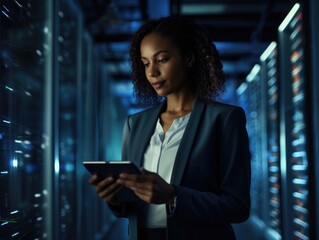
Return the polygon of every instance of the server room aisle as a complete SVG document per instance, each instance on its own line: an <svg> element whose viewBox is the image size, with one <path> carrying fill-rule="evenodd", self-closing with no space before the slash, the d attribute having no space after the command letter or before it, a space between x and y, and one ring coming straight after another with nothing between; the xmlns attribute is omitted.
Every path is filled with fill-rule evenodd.
<svg viewBox="0 0 319 240"><path fill-rule="evenodd" d="M132 8L131 3L167 3L210 2L206 1L182 0L178 1L128 0L93 1L85 0L0 0L0 230L0 240L56 239L60 240L128 240L127 219L118 219L113 216L105 203L97 197L95 189L88 184L89 174L81 162L91 160L119 160L121 152L121 134L126 115L141 110L132 97L132 89L127 62L128 36L135 31L142 19L138 14L143 8ZM269 18L263 33L276 35L257 61L251 70L246 60L250 49L254 47L253 56L258 52L254 45L235 42L239 34L234 34L229 13L225 15L227 25L232 26L230 38L221 40L218 47L225 56L225 69L229 71L226 95L230 102L243 107L247 114L247 128L250 136L252 155L251 217L246 223L233 224L238 240L319 240L319 137L319 58L319 29L318 0L301 1L293 6L294 1L282 0L280 5L286 2L292 7L276 30L266 31L273 20ZM94 8L90 10L90 4L103 4L114 10L114 5L136 11L127 21L111 21L114 15L110 14L89 28L85 18L92 14L101 14ZM238 11L242 14L257 16L256 7L263 1L253 0L241 0ZM223 23L220 19L222 12L206 15L208 24ZM236 9L235 0L213 2L216 7L229 3L232 15ZM231 53L236 48L234 66L229 60ZM98 31L110 42L104 44ZM161 12L150 9L150 16ZM247 22L248 29L256 22ZM87 12L78 4L82 2ZM100 25L109 24L106 29ZM213 29L213 34L221 35ZM238 69L240 74L234 77ZM123 16L129 12L122 11Z"/></svg>

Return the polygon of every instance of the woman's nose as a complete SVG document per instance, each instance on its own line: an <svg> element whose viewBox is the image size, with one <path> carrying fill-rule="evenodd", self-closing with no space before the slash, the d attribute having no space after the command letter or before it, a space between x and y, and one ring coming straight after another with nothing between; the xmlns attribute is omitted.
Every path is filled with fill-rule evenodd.
<svg viewBox="0 0 319 240"><path fill-rule="evenodd" d="M148 72L148 76L151 77L156 77L160 75L160 73L158 69L157 70L156 66L152 65L153 66L149 66Z"/></svg>

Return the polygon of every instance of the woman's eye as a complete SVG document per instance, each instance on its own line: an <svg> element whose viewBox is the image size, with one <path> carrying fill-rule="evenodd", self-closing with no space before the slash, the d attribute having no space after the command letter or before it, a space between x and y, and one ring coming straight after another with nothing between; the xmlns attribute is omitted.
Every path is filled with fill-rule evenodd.
<svg viewBox="0 0 319 240"><path fill-rule="evenodd" d="M164 59L159 59L158 61L159 63L163 63L167 62L168 59L166 58L162 58Z"/></svg>
<svg viewBox="0 0 319 240"><path fill-rule="evenodd" d="M148 67L149 63L143 63L144 67Z"/></svg>

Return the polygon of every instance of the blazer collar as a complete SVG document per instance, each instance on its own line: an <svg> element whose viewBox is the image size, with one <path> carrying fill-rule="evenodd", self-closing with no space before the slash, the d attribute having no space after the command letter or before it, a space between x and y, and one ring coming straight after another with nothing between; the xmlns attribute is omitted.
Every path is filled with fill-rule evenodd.
<svg viewBox="0 0 319 240"><path fill-rule="evenodd" d="M136 153L137 158L136 162L138 166L142 166L143 164L144 154L150 142L150 140L154 132L155 127L158 120L163 109L166 105L166 102L161 102L160 105L153 110L148 113L145 118L141 119L143 120L143 132L137 135L141 137L137 140L139 141L134 142L135 149L138 149L137 154Z"/></svg>
<svg viewBox="0 0 319 240"><path fill-rule="evenodd" d="M189 158L189 156L191 152L193 143L195 139L195 135L200 124L200 121L202 117L203 111L204 113L205 103L200 100L196 100L196 102L194 106L188 123L180 143L175 160L171 179L171 183L174 184L179 185L181 181L184 171L186 165Z"/></svg>

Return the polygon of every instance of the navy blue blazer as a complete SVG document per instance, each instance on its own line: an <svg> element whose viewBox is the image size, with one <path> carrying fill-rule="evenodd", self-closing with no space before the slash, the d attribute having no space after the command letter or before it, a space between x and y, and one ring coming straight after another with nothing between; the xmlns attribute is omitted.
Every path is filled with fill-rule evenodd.
<svg viewBox="0 0 319 240"><path fill-rule="evenodd" d="M251 173L249 143L246 128L246 119L243 109L239 107L215 102L208 104L198 99L195 104L180 144L176 157L171 179L171 183L176 187L177 202L175 210L171 213L167 210L167 236L169 240L181 239L185 240L198 239L220 239L227 240L236 238L230 223L244 222L249 216L250 208L250 185ZM146 110L128 117L124 125L122 153L122 160L135 162L137 166L142 166L144 153L149 143L159 117L166 103L162 103L157 108ZM120 211L115 211L115 215L129 217L130 239L135 239L138 222L138 209L145 205L141 203L130 203L123 205Z"/></svg>

